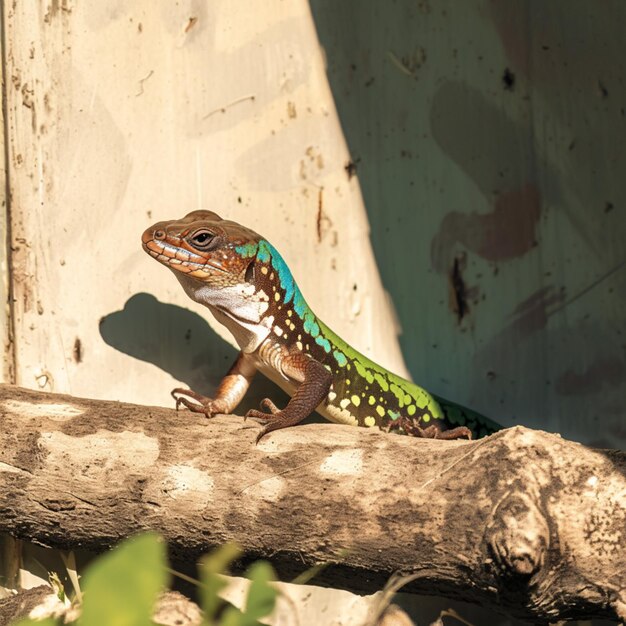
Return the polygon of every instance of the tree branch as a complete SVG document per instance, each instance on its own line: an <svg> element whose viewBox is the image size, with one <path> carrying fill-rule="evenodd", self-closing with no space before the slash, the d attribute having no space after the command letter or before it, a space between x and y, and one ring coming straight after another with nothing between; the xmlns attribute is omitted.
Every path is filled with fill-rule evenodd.
<svg viewBox="0 0 626 626"><path fill-rule="evenodd" d="M252 557L270 558L279 567L294 569L319 562L332 564L324 573L327 583L362 590L381 585L393 572L402 572L414 579L404 590L480 602L533 622L600 617L626 620L626 453L591 449L543 432L516 427L475 442L425 440L327 424L314 424L271 433L255 446L256 427L230 415L209 420L192 413L36 392L0 385L0 531L53 547L103 550L127 536L150 528L164 534L177 558L192 558L225 541L238 541Z"/></svg>

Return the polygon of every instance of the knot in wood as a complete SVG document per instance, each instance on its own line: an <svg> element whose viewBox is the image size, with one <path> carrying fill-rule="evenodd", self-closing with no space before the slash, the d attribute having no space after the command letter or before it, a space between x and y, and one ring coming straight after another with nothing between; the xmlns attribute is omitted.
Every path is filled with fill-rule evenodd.
<svg viewBox="0 0 626 626"><path fill-rule="evenodd" d="M499 503L492 514L492 520L487 526L486 541L495 563L505 576L527 579L534 575L543 565L546 552L549 546L550 535L547 520L536 503L529 495L522 493L506 495Z"/></svg>

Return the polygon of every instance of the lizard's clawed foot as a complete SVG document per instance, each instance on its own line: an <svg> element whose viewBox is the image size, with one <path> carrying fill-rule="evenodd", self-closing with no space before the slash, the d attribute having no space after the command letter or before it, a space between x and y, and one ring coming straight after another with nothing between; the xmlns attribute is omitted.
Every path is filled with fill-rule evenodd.
<svg viewBox="0 0 626 626"><path fill-rule="evenodd" d="M261 402L261 406L270 412L267 412L254 409L250 409L246 414L243 420L250 418L266 424L257 436L256 441L257 445L261 439L267 434L272 431L293 426L299 423L304 418L294 413L290 415L287 410L281 410L268 398L264 398Z"/></svg>
<svg viewBox="0 0 626 626"><path fill-rule="evenodd" d="M178 411L181 405L193 412L198 413L202 413L208 417L212 417L216 414L224 411L217 402L210 398L202 395L190 389L176 388L171 391L172 396L176 402L176 410ZM194 402L183 396L188 396L196 402Z"/></svg>
<svg viewBox="0 0 626 626"><path fill-rule="evenodd" d="M465 439L472 440L472 435L470 429L462 426L447 430L442 430L437 426L433 424L425 428L407 418L400 418L397 427L403 430L408 435L417 437L444 440Z"/></svg>
<svg viewBox="0 0 626 626"><path fill-rule="evenodd" d="M455 427L455 428L443 431L438 432L435 438L442 440L448 440L463 439L472 440L472 433L470 429L466 427Z"/></svg>

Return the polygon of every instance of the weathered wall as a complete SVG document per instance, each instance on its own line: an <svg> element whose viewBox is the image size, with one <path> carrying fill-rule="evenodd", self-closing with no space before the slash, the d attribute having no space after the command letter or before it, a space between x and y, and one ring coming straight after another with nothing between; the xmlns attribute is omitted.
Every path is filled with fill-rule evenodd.
<svg viewBox="0 0 626 626"><path fill-rule="evenodd" d="M14 360L10 329L10 304L9 237L8 228L9 218L8 213L6 175L6 151L3 149L0 155L0 344L2 351L0 359L0 381L11 382L14 374L13 369ZM0 145L5 146L5 130L4 107L0 107ZM5 69L0 62L0 78L3 85L5 78ZM0 52L4 44L0 43Z"/></svg>
<svg viewBox="0 0 626 626"><path fill-rule="evenodd" d="M594 4L580 0L504 0L393 2L311 0L320 42L325 48L332 90L363 191L378 266L396 307L402 329L401 346L413 378L440 393L502 418L507 425L518 423L560 432L565 436L602 446L626 446L626 258L625 115L626 3L614 0Z"/></svg>
<svg viewBox="0 0 626 626"><path fill-rule="evenodd" d="M209 394L236 351L215 335L169 274L142 253L137 238L148 223L208 207L263 231L285 254L310 302L327 321L362 349L401 372L404 366L395 341L395 322L370 251L369 229L378 267L398 313L403 354L413 378L435 391L511 423L539 426L599 445L623 446L626 367L624 329L626 194L620 178L625 163L622 64L625 44L619 28L626 6L607 0L600 11L581 1L503 1L390 3L313 0L314 25L305 1L248 4L187 2L77 3L5 3L7 114L17 383L89 396L168 404L175 378ZM314 28L325 49L332 94L329 89ZM352 174L344 132L358 176Z"/></svg>
<svg viewBox="0 0 626 626"><path fill-rule="evenodd" d="M111 398L172 406L169 392L177 379L209 394L236 354L203 320L205 310L188 301L175 278L141 251L140 234L152 222L181 216L196 208L208 208L262 231L283 251L311 304L336 328L399 370L403 368L390 309L382 294L357 180L349 178L344 168L349 159L328 85L308 3L303 0L244 3L154 0L87 3L66 1L6 3L8 145L15 299L16 379L22 385L99 398Z"/></svg>

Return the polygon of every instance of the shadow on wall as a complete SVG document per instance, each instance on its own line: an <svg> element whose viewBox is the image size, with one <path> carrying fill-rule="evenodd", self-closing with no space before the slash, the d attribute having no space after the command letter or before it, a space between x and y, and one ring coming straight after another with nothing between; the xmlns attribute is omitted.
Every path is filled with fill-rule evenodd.
<svg viewBox="0 0 626 626"><path fill-rule="evenodd" d="M495 64L501 72L506 66L494 31L483 51L470 42L486 24L477 3L423 2L398 1L384 4L357 0L335 3L325 0L312 0L311 5L320 41L328 60L328 76L343 128L357 170L371 228L372 245L386 290L390 291L402 327L401 346L412 377L425 387L469 405L486 402L477 409L494 414L495 401L485 396L484 389L496 387L488 352L500 357L500 346L487 341L507 324L507 318L517 305L511 292L483 304L495 264L521 259L538 245L537 231L543 200L534 172L547 164L536 163L532 143L531 119L523 116L513 117L499 99L502 90L511 91L512 74L506 84L491 71ZM472 337L477 316L488 317L493 332L491 337ZM523 406L502 407L498 400L497 410L505 409L504 418L517 422ZM477 356L482 367L468 373ZM480 67L474 60L481 55L487 57ZM493 83L488 91L485 76ZM516 92L509 100L522 97Z"/></svg>
<svg viewBox="0 0 626 626"><path fill-rule="evenodd" d="M625 3L609 0L596 11L587 3L531 3L515 0L397 0L387 3L364 0L310 0L319 40L326 53L328 78L364 198L370 224L372 245L383 282L394 303L402 330L400 341L407 366L418 384L510 425L518 423L560 432L567 437L602 446L623 447L626 436L623 426L626 363L621 332L626 320L623 292L626 189L622 181L626 155L620 137L626 133L626 84L623 80L626 41L619 30L626 13Z"/></svg>
<svg viewBox="0 0 626 626"><path fill-rule="evenodd" d="M100 320L100 335L106 343L117 350L138 359L155 365L195 391L210 397L236 358L238 351L221 338L200 315L179 306L160 302L152 294L140 293L129 298L122 310L111 313ZM260 374L254 380L241 405L237 409L237 414L243 414L248 408L258 408L260 399L269 395L280 407L289 399L280 389Z"/></svg>

